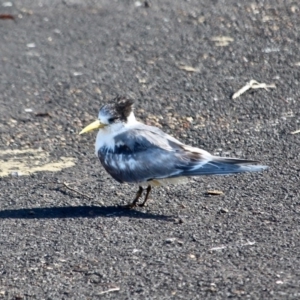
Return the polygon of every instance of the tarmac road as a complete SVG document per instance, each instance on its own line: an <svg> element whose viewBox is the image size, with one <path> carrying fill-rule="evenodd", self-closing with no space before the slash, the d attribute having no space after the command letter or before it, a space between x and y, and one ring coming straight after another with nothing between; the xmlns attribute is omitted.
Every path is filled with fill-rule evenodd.
<svg viewBox="0 0 300 300"><path fill-rule="evenodd" d="M9 299L222 299L230 298L265 299L300 299L300 201L299 197L300 157L300 134L290 134L300 128L300 51L300 4L296 1L235 1L231 0L149 1L18 0L0 2L0 228L0 298ZM136 115L145 123L154 124L188 144L200 147L216 154L255 159L271 167L266 172L222 177L199 177L190 180L190 184L154 189L148 207L125 211L117 205L131 202L137 187L118 184L107 175L94 154L95 133L79 136L77 132L96 118L100 105L120 93L136 100ZM275 84L276 88L250 90L233 100L230 96L252 79L268 84ZM206 195L208 190L221 190L223 195Z"/></svg>

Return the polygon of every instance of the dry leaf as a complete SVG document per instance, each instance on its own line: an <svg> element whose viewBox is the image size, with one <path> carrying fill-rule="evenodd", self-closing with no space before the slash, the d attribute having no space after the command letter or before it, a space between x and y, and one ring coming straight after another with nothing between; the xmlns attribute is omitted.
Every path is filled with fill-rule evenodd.
<svg viewBox="0 0 300 300"><path fill-rule="evenodd" d="M211 40L215 42L216 46L220 46L219 47L230 45L229 44L234 41L234 39L228 36L214 36L216 37L212 37Z"/></svg>
<svg viewBox="0 0 300 300"><path fill-rule="evenodd" d="M13 15L9 14L0 14L0 19L5 20L15 20L15 17Z"/></svg>
<svg viewBox="0 0 300 300"><path fill-rule="evenodd" d="M185 65L181 66L179 66L179 69L189 72L199 72L199 70L194 68L194 67L189 66Z"/></svg>

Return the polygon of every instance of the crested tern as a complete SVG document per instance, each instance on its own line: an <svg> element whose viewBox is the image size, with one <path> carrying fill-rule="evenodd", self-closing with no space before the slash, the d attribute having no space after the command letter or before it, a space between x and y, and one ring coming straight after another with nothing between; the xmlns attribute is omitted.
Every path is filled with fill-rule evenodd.
<svg viewBox="0 0 300 300"><path fill-rule="evenodd" d="M96 154L105 169L114 179L120 183L139 184L139 189L133 201L127 207L132 208L138 205L138 201L144 190L143 186L147 184L146 194L144 200L139 206L144 206L148 199L152 186L156 186L171 183L179 183L184 182L187 177L205 175L216 175L260 171L266 169L268 166L254 165L257 161L242 159L213 156L207 151L194 147L186 145L156 127L146 125L136 120L133 110L134 101L124 97L118 96L110 102L102 106L99 112L97 120L84 128L80 133L81 134L97 129L99 130L97 136L95 146Z"/></svg>

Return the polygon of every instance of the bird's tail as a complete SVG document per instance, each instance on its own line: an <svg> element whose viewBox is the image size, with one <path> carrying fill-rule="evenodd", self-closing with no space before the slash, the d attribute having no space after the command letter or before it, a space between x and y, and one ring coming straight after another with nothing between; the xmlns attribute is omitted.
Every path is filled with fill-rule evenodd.
<svg viewBox="0 0 300 300"><path fill-rule="evenodd" d="M196 163L192 168L190 168L183 173L189 173L184 176L215 175L224 175L237 173L250 172L254 172L261 171L268 168L267 166L259 165L255 165L256 161L250 160L241 159L233 158L220 157L212 156L211 159L204 163L198 165L198 167Z"/></svg>

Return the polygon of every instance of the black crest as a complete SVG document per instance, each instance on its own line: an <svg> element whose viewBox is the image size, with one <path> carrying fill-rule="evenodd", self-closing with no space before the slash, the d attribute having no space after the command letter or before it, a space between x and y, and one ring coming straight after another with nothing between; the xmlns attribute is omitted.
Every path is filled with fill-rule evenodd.
<svg viewBox="0 0 300 300"><path fill-rule="evenodd" d="M127 99L126 97L122 96L118 96L111 101L103 106L100 111L101 111L107 115L108 115L109 119L108 118L109 123L113 123L119 121L126 122L128 117L132 111L134 102L132 99Z"/></svg>
<svg viewBox="0 0 300 300"><path fill-rule="evenodd" d="M115 108L116 112L120 115L120 119L123 120L127 120L128 117L132 111L132 107L134 103L135 102L131 99L127 99L127 98L123 96L119 96L114 99L115 103Z"/></svg>

